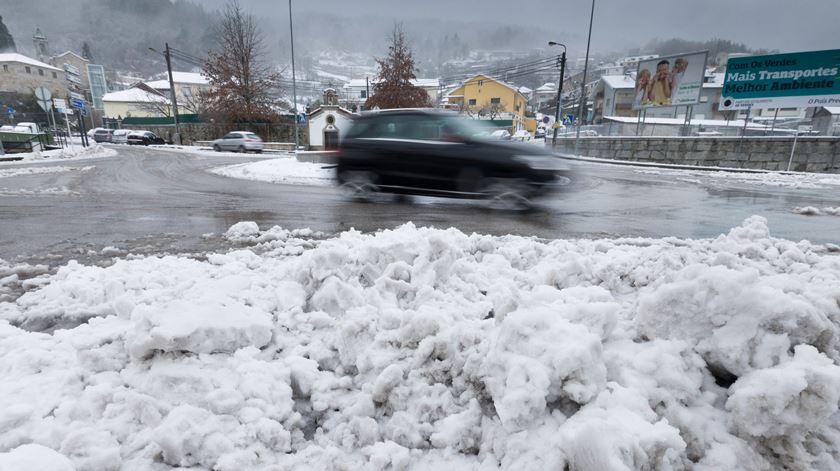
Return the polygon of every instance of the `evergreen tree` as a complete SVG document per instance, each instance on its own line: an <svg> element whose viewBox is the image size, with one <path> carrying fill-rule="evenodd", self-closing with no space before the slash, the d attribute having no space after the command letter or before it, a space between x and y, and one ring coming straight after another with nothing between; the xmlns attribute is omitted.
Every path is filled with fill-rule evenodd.
<svg viewBox="0 0 840 471"><path fill-rule="evenodd" d="M366 103L366 108L370 109L377 107L381 109L430 106L430 98L425 90L412 84L412 80L416 79L414 58L407 44L405 36L399 23L394 29L391 36L387 57L380 59L376 59L379 69L376 83L373 88L373 93Z"/></svg>
<svg viewBox="0 0 840 471"><path fill-rule="evenodd" d="M2 20L2 16L0 16L0 53L5 52L16 52L16 46L13 38L5 25Z"/></svg>

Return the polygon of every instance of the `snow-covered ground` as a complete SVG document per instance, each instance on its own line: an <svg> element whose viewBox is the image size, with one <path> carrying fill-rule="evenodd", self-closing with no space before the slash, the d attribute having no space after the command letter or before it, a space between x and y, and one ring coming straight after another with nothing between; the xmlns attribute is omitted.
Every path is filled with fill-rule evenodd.
<svg viewBox="0 0 840 471"><path fill-rule="evenodd" d="M840 175L830 174L794 172L746 172L736 171L694 170L646 169L638 169L634 171L640 174L669 176L675 180L691 183L699 183L704 179L778 187L812 189L823 189L840 187Z"/></svg>
<svg viewBox="0 0 840 471"><path fill-rule="evenodd" d="M224 176L235 178L276 183L326 186L335 185L335 170L324 164L300 162L293 158L275 158L269 160L226 166L212 169L211 172Z"/></svg>
<svg viewBox="0 0 840 471"><path fill-rule="evenodd" d="M723 236L707 240L664 239L544 240L511 236L499 237L406 226L371 234L348 231L330 239L308 231L260 230L255 223L238 223L225 234L242 248L197 259L170 256L120 259L106 268L69 263L52 275L7 264L0 287L17 283L30 270L30 291L0 309L0 469L159 470L181 467L221 470L435 470L439 469L578 470L711 470L834 469L840 461L840 248L771 238L765 219L752 217ZM40 334L13 325L79 325Z"/></svg>
<svg viewBox="0 0 840 471"><path fill-rule="evenodd" d="M112 157L117 155L117 151L111 148L107 148L97 144L91 146L86 148L78 144L73 145L75 146L62 149L25 153L7 154L2 157L9 158L22 158L22 160L17 160L13 161L9 160L0 161L0 167L7 165L18 165L22 162L47 162L58 161L79 160Z"/></svg>

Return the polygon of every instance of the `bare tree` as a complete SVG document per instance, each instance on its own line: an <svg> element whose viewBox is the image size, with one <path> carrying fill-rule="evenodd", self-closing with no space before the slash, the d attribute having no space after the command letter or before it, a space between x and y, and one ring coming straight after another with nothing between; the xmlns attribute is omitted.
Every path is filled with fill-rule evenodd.
<svg viewBox="0 0 840 471"><path fill-rule="evenodd" d="M202 93L208 113L229 122L274 121L278 116L275 109L279 103L273 96L279 85L280 74L274 71L265 60L265 41L254 16L245 12L236 0L231 0L227 5L216 32L219 42L218 49L209 53L203 71L208 78L211 86L209 90Z"/></svg>
<svg viewBox="0 0 840 471"><path fill-rule="evenodd" d="M506 109L506 103L499 100L498 102L494 102L491 100L487 100L482 104L481 109L484 113L482 114L488 115L491 120L495 119L501 115Z"/></svg>
<svg viewBox="0 0 840 471"><path fill-rule="evenodd" d="M366 100L366 108L372 108L377 107L381 109L409 107L430 107L430 100L427 92L423 89L414 85L411 81L416 79L415 62L412 53L409 48L401 25L396 24L390 38L390 43L387 56L377 60L379 71L376 82L373 87L373 94Z"/></svg>
<svg viewBox="0 0 840 471"><path fill-rule="evenodd" d="M141 83L134 87L140 90L137 110L159 117L172 117L172 109L169 98L156 90Z"/></svg>

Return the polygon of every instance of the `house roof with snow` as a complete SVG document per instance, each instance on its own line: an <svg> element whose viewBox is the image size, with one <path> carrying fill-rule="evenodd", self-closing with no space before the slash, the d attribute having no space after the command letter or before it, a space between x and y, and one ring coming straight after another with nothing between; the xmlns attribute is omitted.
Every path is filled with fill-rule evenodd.
<svg viewBox="0 0 840 471"><path fill-rule="evenodd" d="M415 86L425 88L437 88L441 85L439 79L435 78L420 78L411 80L411 83ZM349 82L343 85L343 89L354 88L365 88L368 84L365 79L351 79ZM369 83L371 86L378 82L376 79L369 79Z"/></svg>
<svg viewBox="0 0 840 471"><path fill-rule="evenodd" d="M533 90L527 87L523 86L520 86L518 90L523 94L528 94L532 92Z"/></svg>
<svg viewBox="0 0 840 471"><path fill-rule="evenodd" d="M535 90L538 93L545 93L550 92L555 93L557 89L557 88L556 84L549 82L539 87Z"/></svg>
<svg viewBox="0 0 840 471"><path fill-rule="evenodd" d="M60 69L53 66L29 57L22 54L11 52L12 53L6 52L8 53L0 53L0 62L15 62L33 66L41 68L46 69L57 71L64 71Z"/></svg>
<svg viewBox="0 0 840 471"><path fill-rule="evenodd" d="M308 116L310 119L315 116L323 112L330 111L334 112L348 116L353 116L353 113L349 110L345 108L339 106L329 105L323 105L318 108L310 112Z"/></svg>
<svg viewBox="0 0 840 471"><path fill-rule="evenodd" d="M168 102L168 99L161 95L150 92L136 87L130 88L130 89L108 93L103 96L101 100L108 102L148 103L153 102L160 103L164 103Z"/></svg>
<svg viewBox="0 0 840 471"><path fill-rule="evenodd" d="M54 59L62 58L69 55L74 56L78 59L85 62L89 62L91 61L87 59L76 53L72 51L69 50L64 52L57 55L53 56L53 60Z"/></svg>
<svg viewBox="0 0 840 471"><path fill-rule="evenodd" d="M182 85L209 85L209 79L199 73L173 71L173 82ZM168 75L164 73L164 78L158 80L146 81L145 84L155 89L162 90L168 90L170 86L169 83Z"/></svg>
<svg viewBox="0 0 840 471"><path fill-rule="evenodd" d="M600 78L605 84L607 86L613 89L630 89L634 88L635 84L635 80L631 77L626 75L605 75Z"/></svg>

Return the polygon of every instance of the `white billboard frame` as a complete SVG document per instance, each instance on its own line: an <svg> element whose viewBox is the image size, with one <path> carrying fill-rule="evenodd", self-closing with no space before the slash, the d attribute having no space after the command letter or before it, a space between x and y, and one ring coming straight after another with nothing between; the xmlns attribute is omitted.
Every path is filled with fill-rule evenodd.
<svg viewBox="0 0 840 471"><path fill-rule="evenodd" d="M636 75L634 83L634 91L637 95L634 99L632 109L636 111L642 111L647 109L666 108L670 108L684 106L692 106L700 103L708 60L709 50L698 51L662 56L649 60L641 61L637 64ZM676 59L702 55L703 55L702 67L699 69L700 77L698 90L694 101L688 102L661 104L651 104L644 106L640 106L640 102L638 99L638 86L643 66L647 69L648 65L652 63L658 64L663 61L667 61L671 64L675 64Z"/></svg>

